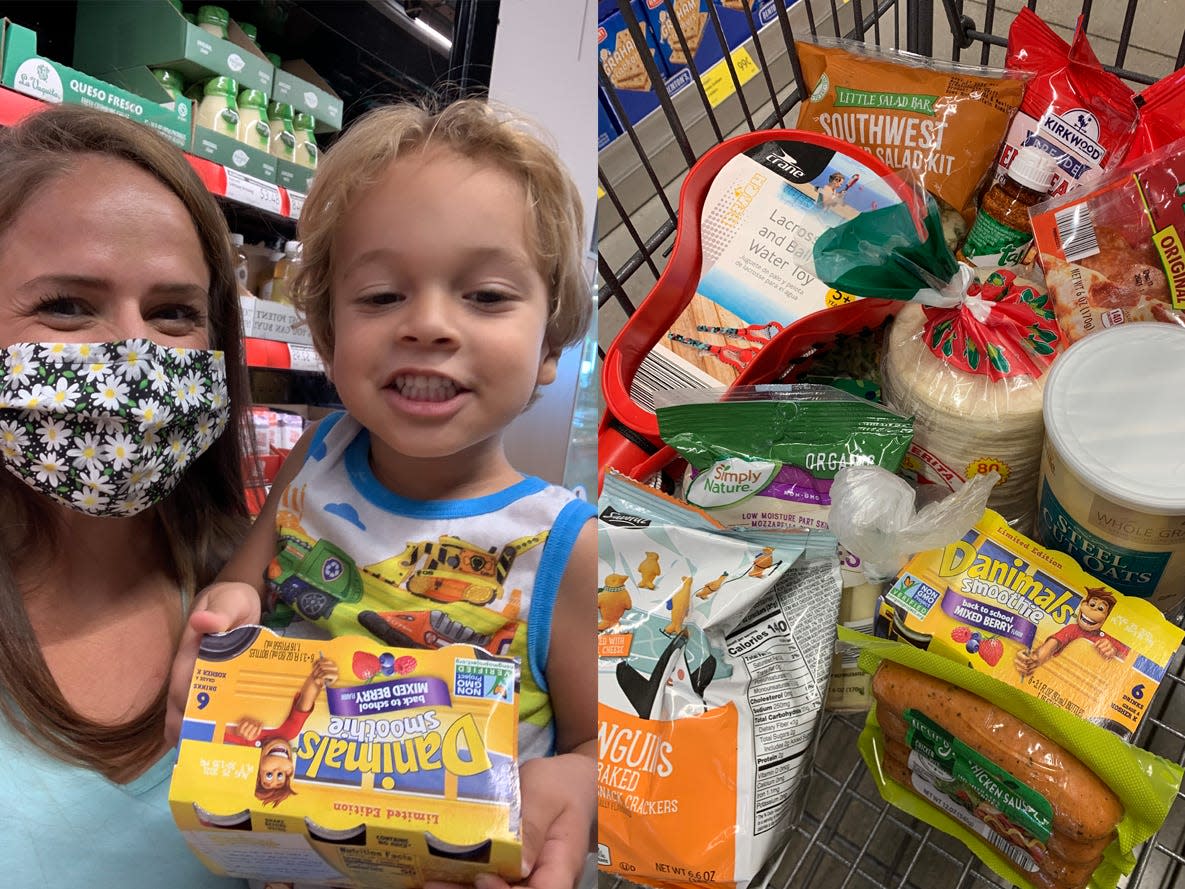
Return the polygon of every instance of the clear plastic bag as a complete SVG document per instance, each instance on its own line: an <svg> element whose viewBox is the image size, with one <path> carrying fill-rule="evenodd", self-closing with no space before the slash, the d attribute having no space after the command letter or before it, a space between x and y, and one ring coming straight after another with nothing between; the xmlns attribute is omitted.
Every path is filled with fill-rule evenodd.
<svg viewBox="0 0 1185 889"><path fill-rule="evenodd" d="M983 514L988 498L998 477L994 472L976 476L957 492L938 501L916 508L915 491L901 478L879 467L846 467L838 473L832 486L831 529L843 546L863 561L865 573L870 580L885 581L894 578L908 559L915 553L947 545L963 536Z"/></svg>

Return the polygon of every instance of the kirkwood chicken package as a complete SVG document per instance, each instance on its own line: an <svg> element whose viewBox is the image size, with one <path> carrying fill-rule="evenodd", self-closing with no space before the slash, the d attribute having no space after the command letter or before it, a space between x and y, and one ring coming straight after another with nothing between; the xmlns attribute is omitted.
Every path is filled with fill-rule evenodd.
<svg viewBox="0 0 1185 889"><path fill-rule="evenodd" d="M841 588L836 542L827 531L727 530L701 510L609 472L600 501L598 623L599 704L598 849L601 868L634 879L745 887L753 880L792 827L828 684Z"/></svg>
<svg viewBox="0 0 1185 889"><path fill-rule="evenodd" d="M432 650L393 649L367 638L345 636L326 641L282 638L263 628L251 626L203 639L190 690L169 797L174 818L193 851L215 873L243 878L347 887L418 887L431 878L469 884L481 872L495 872L512 881L522 878L517 743L517 660L494 657L480 648L460 644Z"/></svg>

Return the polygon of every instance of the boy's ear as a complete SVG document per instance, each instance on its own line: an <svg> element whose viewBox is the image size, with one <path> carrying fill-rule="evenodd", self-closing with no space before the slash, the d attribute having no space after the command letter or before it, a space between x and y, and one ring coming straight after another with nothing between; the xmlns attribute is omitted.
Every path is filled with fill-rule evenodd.
<svg viewBox="0 0 1185 889"><path fill-rule="evenodd" d="M550 384L555 381L557 374L557 369L560 352L551 348L548 344L544 344L543 350L536 382L537 387Z"/></svg>

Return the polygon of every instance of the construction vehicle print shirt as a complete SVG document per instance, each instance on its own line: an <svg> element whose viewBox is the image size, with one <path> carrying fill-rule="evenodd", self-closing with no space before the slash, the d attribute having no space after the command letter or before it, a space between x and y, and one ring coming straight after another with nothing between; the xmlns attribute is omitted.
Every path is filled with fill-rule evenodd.
<svg viewBox="0 0 1185 889"><path fill-rule="evenodd" d="M552 711L544 676L556 593L578 533L595 509L566 490L530 476L498 493L468 500L414 501L395 494L378 482L369 466L369 432L348 414L338 413L322 419L301 469L282 495L276 518L277 552L268 569L269 608L264 623L281 633L316 638L365 633L395 647L428 648L463 642L520 661L520 761L551 753L554 745Z"/></svg>

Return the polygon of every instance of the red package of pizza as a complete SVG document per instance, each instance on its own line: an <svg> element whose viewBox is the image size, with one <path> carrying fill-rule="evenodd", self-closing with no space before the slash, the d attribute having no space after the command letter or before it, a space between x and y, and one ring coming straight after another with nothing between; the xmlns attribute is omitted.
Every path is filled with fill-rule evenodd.
<svg viewBox="0 0 1185 889"><path fill-rule="evenodd" d="M1058 324L1070 344L1098 331L1125 323L1155 321L1185 325L1185 206L1181 197L1185 192L1185 139L1154 149L1133 163L1126 163L1076 192L1061 199L1053 199L1030 209L1034 237Z"/></svg>
<svg viewBox="0 0 1185 889"><path fill-rule="evenodd" d="M1138 159L1155 149L1185 137L1185 69L1180 69L1149 86L1134 99L1138 110L1138 119L1134 136L1124 162Z"/></svg>
<svg viewBox="0 0 1185 889"><path fill-rule="evenodd" d="M995 171L996 180L1002 183L1018 149L1023 145L1037 145L1058 159L1058 168L1049 192L1054 196L1064 194L1115 166L1124 157L1132 138L1137 116L1133 91L1115 75L1105 71L1089 45L1080 17L1072 45L1066 43L1033 11L1023 6L1010 28L1006 67L1033 73L1021 105L1011 125Z"/></svg>

